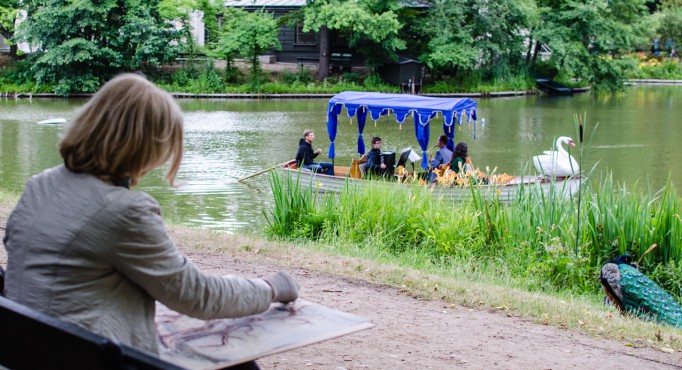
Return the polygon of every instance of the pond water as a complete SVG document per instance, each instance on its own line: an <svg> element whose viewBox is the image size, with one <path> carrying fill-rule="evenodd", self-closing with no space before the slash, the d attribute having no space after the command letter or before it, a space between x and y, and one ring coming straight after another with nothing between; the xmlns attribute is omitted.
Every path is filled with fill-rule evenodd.
<svg viewBox="0 0 682 370"><path fill-rule="evenodd" d="M602 96L591 93L559 98L538 96L478 100L478 122L475 127L467 124L457 127L456 141L466 141L475 165L483 169L497 167L497 173L521 174L532 172L531 156L552 149L557 136L571 136L577 140L575 114L587 114L586 142L592 140L583 169L595 168L595 176L611 170L616 180L630 184L637 182L660 188L669 176L676 185L682 184L682 171L679 164L682 160L682 86L636 86L617 96ZM330 143L325 130L327 99L283 100L179 100L186 121L185 157L178 177L184 186L171 190L163 180L164 169L154 170L144 178L137 189L151 193L161 204L166 218L179 223L229 232L249 233L262 231L270 199L267 174L239 183L237 179L293 158L303 130L308 127L316 130L315 148L320 147L326 153ZM58 139L68 125L39 125L38 121L59 117L69 120L84 100L76 99L0 99L0 188L20 193L24 184L32 175L62 162L55 146ZM368 148L371 136L382 136L384 150L399 150L409 146L418 148L411 123L401 126L383 118L375 124L368 121L363 135ZM345 117L340 120L336 144L337 165L348 165L357 154L357 127ZM434 145L441 132L440 125L432 125L430 146ZM598 122L594 136L589 134ZM485 118L486 126L481 126L481 118Z"/></svg>

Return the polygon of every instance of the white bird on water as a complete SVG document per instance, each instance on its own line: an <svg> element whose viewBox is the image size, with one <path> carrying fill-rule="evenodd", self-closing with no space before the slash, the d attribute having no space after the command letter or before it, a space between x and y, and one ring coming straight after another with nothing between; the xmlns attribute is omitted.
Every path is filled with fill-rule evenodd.
<svg viewBox="0 0 682 370"><path fill-rule="evenodd" d="M543 155L538 155L533 157L533 162L538 172L547 176L554 177L566 177L574 175L579 172L579 167L577 161L563 148L562 144L567 144L574 147L576 146L571 137L562 136L557 139L556 144L556 151L545 151Z"/></svg>

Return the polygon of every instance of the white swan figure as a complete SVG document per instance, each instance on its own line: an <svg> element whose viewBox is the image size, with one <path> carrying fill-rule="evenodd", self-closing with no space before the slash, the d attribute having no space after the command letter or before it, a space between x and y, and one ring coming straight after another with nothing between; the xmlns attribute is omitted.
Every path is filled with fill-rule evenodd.
<svg viewBox="0 0 682 370"><path fill-rule="evenodd" d="M538 172L547 176L560 177L566 177L574 175L579 172L579 166L575 159L563 148L562 144L566 144L576 147L571 137L562 136L557 139L556 144L556 151L545 151L543 155L538 155L533 157L533 162Z"/></svg>

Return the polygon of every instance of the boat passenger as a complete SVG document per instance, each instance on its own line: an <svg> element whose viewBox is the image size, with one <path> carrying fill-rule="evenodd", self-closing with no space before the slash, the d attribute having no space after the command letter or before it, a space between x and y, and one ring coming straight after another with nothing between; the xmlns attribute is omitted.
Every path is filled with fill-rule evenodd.
<svg viewBox="0 0 682 370"><path fill-rule="evenodd" d="M452 160L450 163L450 169L458 174L463 170L465 174L473 170L468 153L468 147L466 143L461 142L456 145Z"/></svg>
<svg viewBox="0 0 682 370"><path fill-rule="evenodd" d="M267 310L272 302L291 302L298 298L298 284L288 273L280 271L262 279L204 274L180 252L164 226L159 205L149 194L131 190L148 171L170 162L166 177L172 185L180 165L183 151L183 113L170 95L137 74L123 74L107 82L77 113L70 128L57 145L65 164L45 170L28 181L23 194L8 220L3 241L8 255L5 285L6 298L127 345L154 353L158 352L158 338L155 321L155 300L184 315L205 319L248 316Z"/></svg>
<svg viewBox="0 0 682 370"><path fill-rule="evenodd" d="M450 139L445 135L440 135L437 146L439 148L430 162L431 166L431 170L429 172L429 180L433 182L437 179L437 175L432 170L437 169L442 165L446 166L452 159L452 152L446 147Z"/></svg>
<svg viewBox="0 0 682 370"><path fill-rule="evenodd" d="M384 162L384 158L381 156L381 152L382 142L380 137L373 137L371 140L372 149L369 152L367 156L366 173L368 177L373 178L382 177L389 178L392 173L393 169L388 167Z"/></svg>
<svg viewBox="0 0 682 370"><path fill-rule="evenodd" d="M334 171L333 164L329 162L314 162L313 159L323 152L319 147L316 151L313 151L312 144L315 138L313 130L309 129L305 129L303 133L303 138L300 139L298 149L295 158L298 166L312 171L316 173L323 173L332 176L334 175Z"/></svg>

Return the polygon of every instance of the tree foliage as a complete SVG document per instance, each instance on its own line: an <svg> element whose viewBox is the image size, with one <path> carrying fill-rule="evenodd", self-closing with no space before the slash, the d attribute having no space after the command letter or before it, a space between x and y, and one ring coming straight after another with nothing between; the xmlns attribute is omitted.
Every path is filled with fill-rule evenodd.
<svg viewBox="0 0 682 370"><path fill-rule="evenodd" d="M533 65L541 44L548 45L552 51L550 63L567 76L578 77L595 84L610 81L616 86L622 73L619 58L623 51L630 51L646 39L648 10L645 0L503 0L496 1L477 0L437 0L424 23L422 31L428 41L428 48L421 58L433 69L455 72L459 70L508 68L513 70L522 67L527 62Z"/></svg>
<svg viewBox="0 0 682 370"><path fill-rule="evenodd" d="M15 30L15 23L20 10L21 4L19 0L0 0L0 34L5 38L5 42L10 45L10 54L12 57L16 57L17 49L16 45L13 41Z"/></svg>
<svg viewBox="0 0 682 370"><path fill-rule="evenodd" d="M439 70L452 70L461 69L468 70L478 67L488 68L496 64L518 64L524 49L524 30L530 28L537 13L534 0L507 1L465 0L438 0L429 12L421 30L428 41L428 47L422 57L429 67Z"/></svg>
<svg viewBox="0 0 682 370"><path fill-rule="evenodd" d="M647 33L647 19L648 11L645 0L617 0L613 1L603 0L576 1L572 0L545 0L537 2L541 5L541 23L534 31L533 35L537 41L549 45L552 51L550 62L565 75L579 77L599 87L611 90L620 88L623 74L621 57L624 51L630 51L643 42Z"/></svg>
<svg viewBox="0 0 682 370"><path fill-rule="evenodd" d="M35 7L28 12L27 18L19 27L20 38L26 41L38 49L34 56L33 72L38 83L53 85L55 93L66 94L73 92L95 92L105 80L116 74L126 71L143 70L156 67L174 57L177 51L177 34L171 25L163 21L158 12L156 1L144 2L133 0L81 0L77 1L59 0L39 0L31 2Z"/></svg>
<svg viewBox="0 0 682 370"><path fill-rule="evenodd" d="M440 70L473 69L477 64L480 53L476 47L473 32L473 25L468 23L466 8L467 0L439 0L429 13L421 29L428 41L428 48L421 58L431 69Z"/></svg>
<svg viewBox="0 0 682 370"><path fill-rule="evenodd" d="M272 48L279 50L281 46L277 37L279 27L272 14L261 10L254 12L248 12L238 9L231 9L227 15L220 40L212 52L218 55L230 62L235 56L240 56L248 60L250 65L250 73L252 85L258 86L260 82L261 72L259 56L264 54Z"/></svg>
<svg viewBox="0 0 682 370"><path fill-rule="evenodd" d="M220 27L218 21L218 13L222 11L223 8L217 0L197 0L197 7L203 14L203 18L205 34L205 45L209 46L209 45L217 43L220 37Z"/></svg>
<svg viewBox="0 0 682 370"><path fill-rule="evenodd" d="M165 20L169 20L179 24L179 32L182 36L182 43L185 47L185 52L189 54L191 59L195 55L198 49L198 46L192 34L191 16L199 7L197 0L159 0L158 7L160 17Z"/></svg>
<svg viewBox="0 0 682 370"><path fill-rule="evenodd" d="M308 0L302 9L285 18L304 25L302 30L320 32L320 64L318 78L327 77L330 58L330 35L337 34L345 36L350 47L365 57L364 64L373 67L395 58L400 50L413 57L417 56L434 72L462 78L475 76L487 81L539 67L537 58L541 44L549 47L552 55L541 65L558 71L565 78L579 78L596 86L618 87L626 66L622 57L649 43L652 38L660 37L666 46L669 37L677 47L682 40L682 0L431 0L429 9L408 7L402 0ZM261 10L253 13L226 10L224 27L218 26L218 15L224 8L220 0L48 0L0 0L0 32L5 38L28 42L37 53L31 57L32 70L38 83L52 85L57 92L64 94L75 91L94 91L110 76L125 71L152 68L170 60L183 48L192 55L198 50L191 29L191 15L198 11L203 12L208 54L228 61L228 76L236 57L246 58L251 66L251 82L257 85L260 79L259 55L280 46L277 39L278 25L273 16ZM26 20L15 29L15 20L21 9L26 13Z"/></svg>
<svg viewBox="0 0 682 370"><path fill-rule="evenodd" d="M671 39L673 41L675 49L679 49L679 45L682 44L682 0L666 0L668 1L663 1L661 14L662 13L660 28L658 30L663 40Z"/></svg>
<svg viewBox="0 0 682 370"><path fill-rule="evenodd" d="M396 0L319 0L315 1L309 1L303 9L303 30L319 32L329 30L336 30L350 35L349 45L364 55L366 59L365 63L370 67L380 65L387 59L397 59L396 51L405 49L405 42L398 37L401 25L395 12L401 8ZM320 55L320 70L322 77L326 77L326 68L328 64L329 50L321 46ZM327 37L327 32L321 32L322 37ZM321 40L321 45L328 45L325 40Z"/></svg>

